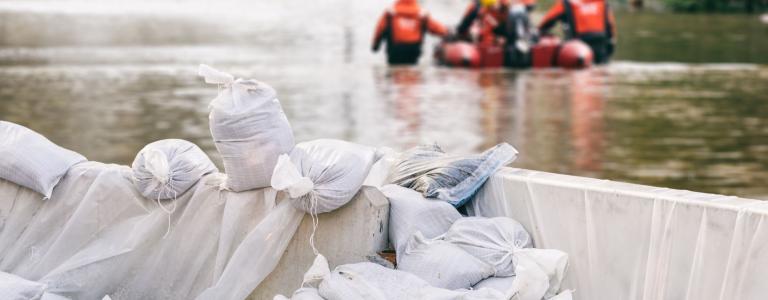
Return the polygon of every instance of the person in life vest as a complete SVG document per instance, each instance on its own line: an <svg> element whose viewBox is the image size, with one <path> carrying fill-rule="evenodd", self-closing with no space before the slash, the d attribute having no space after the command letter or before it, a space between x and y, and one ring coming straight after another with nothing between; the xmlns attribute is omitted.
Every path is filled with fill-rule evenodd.
<svg viewBox="0 0 768 300"><path fill-rule="evenodd" d="M566 39L575 38L580 39L590 46L593 52L595 61L598 64L607 62L612 54L614 49L616 34L614 16L610 9L606 0L555 0L557 1L549 10L539 25L539 32L546 34L558 21L562 22L566 37Z"/></svg>
<svg viewBox="0 0 768 300"><path fill-rule="evenodd" d="M448 32L447 28L443 25L429 16L429 14L419 6L417 0L398 0L393 7L384 12L380 18L377 25L373 40L372 49L375 53L380 47L382 42L386 41L386 51L389 64L416 64L421 54L421 48L426 34L431 33L441 37L447 36Z"/></svg>
<svg viewBox="0 0 768 300"><path fill-rule="evenodd" d="M477 26L477 41L482 44L490 44L497 43L500 37L504 37L506 28L505 25L509 12L510 0L474 0L468 7L461 21L457 27L456 32L459 36L469 39L470 33L474 24Z"/></svg>

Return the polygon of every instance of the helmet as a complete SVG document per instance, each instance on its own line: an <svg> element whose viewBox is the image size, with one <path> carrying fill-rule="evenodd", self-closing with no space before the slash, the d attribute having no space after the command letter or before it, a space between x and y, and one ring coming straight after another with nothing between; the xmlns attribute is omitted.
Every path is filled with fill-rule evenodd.
<svg viewBox="0 0 768 300"><path fill-rule="evenodd" d="M488 7L496 5L498 2L498 0L479 0L481 6L484 7Z"/></svg>

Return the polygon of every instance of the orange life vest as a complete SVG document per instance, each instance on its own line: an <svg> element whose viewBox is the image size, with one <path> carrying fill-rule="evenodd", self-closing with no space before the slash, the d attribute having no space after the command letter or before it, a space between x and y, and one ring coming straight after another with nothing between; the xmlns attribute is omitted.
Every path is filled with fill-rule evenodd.
<svg viewBox="0 0 768 300"><path fill-rule="evenodd" d="M564 8L566 12L566 18L571 28L572 33L576 36L588 33L602 33L606 32L607 14L607 3L603 0L594 1L586 0L563 0L565 2Z"/></svg>

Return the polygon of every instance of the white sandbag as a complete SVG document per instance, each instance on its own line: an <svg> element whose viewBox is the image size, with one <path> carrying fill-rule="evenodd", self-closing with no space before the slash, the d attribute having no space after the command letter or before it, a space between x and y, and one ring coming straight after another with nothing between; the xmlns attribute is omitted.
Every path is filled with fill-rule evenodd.
<svg viewBox="0 0 768 300"><path fill-rule="evenodd" d="M513 282L513 284L508 293L515 295L512 299L517 300L540 300L545 298L545 296L550 288L549 279L544 271L532 260L523 258L518 261L516 269L517 273Z"/></svg>
<svg viewBox="0 0 768 300"><path fill-rule="evenodd" d="M250 79L235 79L232 75L215 70L208 66L200 65L199 75L205 77L206 83L216 84L223 87L217 97L212 101L209 126L217 149L222 157L225 171L228 176L226 186L233 191L241 191L269 186L273 169L280 154L288 153L294 147L294 140L291 128L273 88L262 82Z"/></svg>
<svg viewBox="0 0 768 300"><path fill-rule="evenodd" d="M517 249L532 247L532 238L521 224L513 219L504 217L491 218L475 217L467 217L456 221L445 234L445 240L454 244L486 263L491 265L496 269L495 277L514 276L514 252Z"/></svg>
<svg viewBox="0 0 768 300"><path fill-rule="evenodd" d="M44 284L27 280L18 276L8 273L0 272L0 299L7 300L26 300L39 299L44 293L46 287Z"/></svg>
<svg viewBox="0 0 768 300"><path fill-rule="evenodd" d="M300 143L291 151L289 156L283 154L279 159L272 178L271 184L276 190L287 191L295 208L314 214L323 213L335 210L347 203L353 198L360 188L376 158L376 152L374 148L338 140L326 139L319 139L312 141Z"/></svg>
<svg viewBox="0 0 768 300"><path fill-rule="evenodd" d="M530 261L536 264L541 271L548 277L548 288L544 296L547 299L556 295L560 292L562 281L564 280L568 265L568 254L562 251L554 249L542 249L529 248L525 249L519 249L515 251L516 262L517 260L519 265L526 261Z"/></svg>
<svg viewBox="0 0 768 300"><path fill-rule="evenodd" d="M471 290L453 290L443 289L431 286L425 281L414 275L406 272L386 268L377 264L365 262L366 263L348 264L337 267L320 285L319 291L321 296L328 300L357 300L361 299L372 300L496 300L501 299L502 295L495 291L489 289Z"/></svg>
<svg viewBox="0 0 768 300"><path fill-rule="evenodd" d="M399 159L399 153L388 147L381 147L377 149L378 156L382 157L373 164L363 184L365 186L370 186L379 188L389 183L387 180L392 169Z"/></svg>
<svg viewBox="0 0 768 300"><path fill-rule="evenodd" d="M455 221L461 218L460 213L451 205L446 202L434 199L428 199L423 197L421 193L398 185L389 184L384 186L379 190L387 197L390 203L389 226L389 239L395 249L399 260L400 255L404 252L405 246L412 235L419 230L425 238L434 238L445 233Z"/></svg>
<svg viewBox="0 0 768 300"><path fill-rule="evenodd" d="M218 170L205 153L196 145L188 141L177 139L166 139L147 144L137 155L132 165L134 183L141 194L151 200L166 199L174 199L188 190L206 174L217 172Z"/></svg>
<svg viewBox="0 0 768 300"><path fill-rule="evenodd" d="M30 189L43 195L45 200L50 198L54 188L71 167L80 162L86 161L86 158L79 154L61 147L48 140L43 136L23 126L5 121L0 121L0 177L7 180Z"/></svg>
<svg viewBox="0 0 768 300"><path fill-rule="evenodd" d="M425 280L433 286L452 290L465 288L469 288L478 282L494 274L493 267L481 261L455 245L440 239L427 240L420 232L416 232L406 245L405 249L398 262L398 269L411 273Z"/></svg>
<svg viewBox="0 0 768 300"><path fill-rule="evenodd" d="M517 290L514 287L515 276L505 277L497 277L494 276L484 279L473 286L473 289L477 289L486 288L495 290L504 295L503 299L511 299L517 294Z"/></svg>
<svg viewBox="0 0 768 300"><path fill-rule="evenodd" d="M319 294L318 289L313 287L303 287L298 289L294 292L290 298L282 295L276 295L272 300L325 300Z"/></svg>
<svg viewBox="0 0 768 300"><path fill-rule="evenodd" d="M549 299L557 295L560 291L561 284L564 277L567 266L567 254L559 250L545 249L526 248L515 250L516 277L492 277L482 281L475 285L476 288L491 288L502 291L506 299L521 300L534 300ZM567 292L562 297L567 298Z"/></svg>

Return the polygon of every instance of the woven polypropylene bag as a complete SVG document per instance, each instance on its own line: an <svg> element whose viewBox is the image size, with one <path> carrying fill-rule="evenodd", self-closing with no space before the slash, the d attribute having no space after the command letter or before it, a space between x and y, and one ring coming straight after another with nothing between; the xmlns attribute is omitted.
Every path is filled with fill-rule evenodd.
<svg viewBox="0 0 768 300"><path fill-rule="evenodd" d="M85 157L75 152L63 148L50 141L43 136L23 126L0 120L0 177L35 191L43 195L45 200L50 198L54 188L71 167L80 162L86 161Z"/></svg>
<svg viewBox="0 0 768 300"><path fill-rule="evenodd" d="M201 65L199 74L204 77L207 83L216 84L221 87L219 94L211 103L211 111L209 117L209 125L216 147L222 158L227 178L226 187L234 191L241 191L270 186L271 176L280 154L288 153L294 146L294 137L289 123L276 96L276 91L265 83L255 80L235 79L232 75Z"/></svg>
<svg viewBox="0 0 768 300"><path fill-rule="evenodd" d="M431 240L424 238L420 232L416 232L409 241L398 263L398 270L402 270L416 275L433 286L452 290L469 288L478 282L494 274L493 267L476 258L455 245L440 239Z"/></svg>
<svg viewBox="0 0 768 300"><path fill-rule="evenodd" d="M407 242L414 233L418 231L422 233L425 238L434 238L440 235L445 234L454 222L462 217L460 213L451 205L443 201L432 199L426 199L420 193L413 190L396 185L385 185L380 190L388 199L390 203L389 226L389 238L396 251L398 257L403 253Z"/></svg>
<svg viewBox="0 0 768 300"><path fill-rule="evenodd" d="M219 171L207 156L197 145L187 141L178 139L167 139L154 142L147 145L138 153L132 165L134 183L141 194L152 200L176 198L188 190L205 175Z"/></svg>
<svg viewBox="0 0 768 300"><path fill-rule="evenodd" d="M515 275L514 252L519 249L532 247L532 240L529 234L521 224L513 219L504 217L489 218L477 217L468 217L455 221L445 235L445 240L454 244L481 260L493 266L496 271L495 276L503 277Z"/></svg>
<svg viewBox="0 0 768 300"><path fill-rule="evenodd" d="M360 189L370 169L377 157L376 149L371 147L338 140L326 139L319 139L300 143L291 151L289 156L282 156L275 168L271 186L278 190L284 190L288 192L294 207L310 213L322 213L334 210L349 202Z"/></svg>

